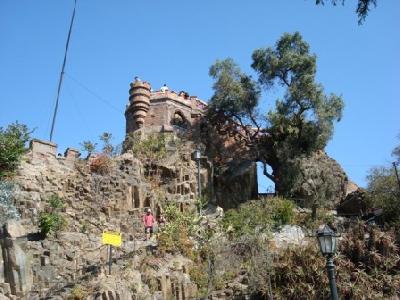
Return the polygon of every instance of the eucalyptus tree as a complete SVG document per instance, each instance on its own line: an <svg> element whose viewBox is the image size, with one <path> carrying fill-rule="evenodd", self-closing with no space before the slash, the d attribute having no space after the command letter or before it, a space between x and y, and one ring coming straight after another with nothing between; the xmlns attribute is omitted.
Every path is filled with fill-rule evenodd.
<svg viewBox="0 0 400 300"><path fill-rule="evenodd" d="M288 190L285 184L285 179L295 176L295 170L288 165L296 158L310 155L318 151L323 150L332 136L335 122L340 121L344 104L342 99L339 95L325 93L323 86L316 81L316 56L310 52L309 46L297 31L293 34L285 33L277 42L274 47L261 48L254 51L252 57L252 67L258 76L258 80L254 80L248 75L241 71L238 65L230 58L216 62L210 69L209 75L214 79L214 93L210 101L207 117L212 127L220 133L225 134L234 139L237 144L245 148L250 158L263 163L264 167L264 174L275 183L276 192L285 194ZM283 89L283 96L275 101L275 106L265 114L261 114L260 102L263 88L267 92L277 87ZM285 174L285 170L291 169L291 174Z"/></svg>

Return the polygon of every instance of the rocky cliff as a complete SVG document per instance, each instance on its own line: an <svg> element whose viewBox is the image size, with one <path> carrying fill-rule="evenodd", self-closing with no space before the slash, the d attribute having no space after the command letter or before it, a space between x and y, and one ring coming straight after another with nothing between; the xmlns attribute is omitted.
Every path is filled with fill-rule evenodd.
<svg viewBox="0 0 400 300"><path fill-rule="evenodd" d="M190 153L177 154L171 149L167 160L160 163L155 174L153 169L144 165L129 153L110 159L107 172L98 175L91 167L91 160L81 160L74 149L68 149L64 157L56 156L56 145L35 140L20 166L14 180L17 186L14 196L15 206L20 210L21 220L17 223L10 223L1 231L0 282L0 293L1 297L34 299L56 296L63 298L72 297L84 290L88 299L138 299L152 297L156 299L167 299L174 296L178 299L187 299L196 295L196 285L192 284L188 275L190 268L190 260L177 255L162 259L149 259L155 248L153 241L143 241L144 236L141 220L144 208L151 207L157 216L168 202L178 203L181 210L195 209L196 173L195 163L190 159ZM47 201L52 195L56 195L65 202L62 214L66 220L66 226L62 231L44 238L39 234L38 219L40 212L46 211L48 205ZM123 247L114 249L112 274L108 275L108 249L101 241L101 235L104 230L121 232L123 237ZM207 169L202 169L202 177L207 178Z"/></svg>

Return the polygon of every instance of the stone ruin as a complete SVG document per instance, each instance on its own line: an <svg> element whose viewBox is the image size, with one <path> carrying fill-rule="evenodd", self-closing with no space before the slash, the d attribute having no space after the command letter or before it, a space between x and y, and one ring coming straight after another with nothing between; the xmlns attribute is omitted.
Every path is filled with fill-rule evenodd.
<svg viewBox="0 0 400 300"><path fill-rule="evenodd" d="M69 147L63 155L58 154L56 143L34 139L20 165L14 180L17 185L14 202L21 215L20 222L10 222L0 231L0 299L34 299L49 298L57 294L60 299L69 296L73 287L83 281L95 287L87 299L133 299L139 295L149 299L196 299L197 288L188 275L192 261L180 256L174 256L152 261L144 260L154 250L153 245L143 241L143 231L141 217L145 208L151 207L157 217L167 203L177 203L181 210L195 209L197 189L197 166L191 155L198 141L192 135L185 148L179 153L172 147L167 148L167 159L159 163L160 179L157 187L152 180L152 172L127 149L120 155L113 158L108 174L97 174L90 169L91 158L82 159L78 150ZM184 92L177 93L167 90L152 92L149 83L137 81L131 84L129 103L126 109L126 134L139 132L145 135L151 133L166 133L172 136L191 131L202 117L207 107L206 103ZM202 188L214 204L218 203L218 197L229 198L229 193L236 194L241 190L241 198L249 199L258 190L255 164L242 168L236 175L231 173L229 191L224 193L221 186L214 182L212 160L204 156L201 163L201 178ZM37 225L40 212L46 209L46 202L51 195L57 195L66 202L63 211L68 225L64 231L45 239L38 236L39 229ZM114 275L107 276L107 248L100 243L102 230L112 230L121 232L123 236L123 246L115 251ZM135 264L143 269L129 269L124 258L132 255Z"/></svg>

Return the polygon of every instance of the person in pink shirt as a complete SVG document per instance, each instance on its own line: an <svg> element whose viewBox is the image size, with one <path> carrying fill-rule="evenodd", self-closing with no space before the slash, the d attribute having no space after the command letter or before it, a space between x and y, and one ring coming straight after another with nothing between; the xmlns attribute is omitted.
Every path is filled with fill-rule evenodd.
<svg viewBox="0 0 400 300"><path fill-rule="evenodd" d="M146 240L149 240L151 236L153 233L153 228L155 221L155 219L152 213L150 207L148 210L147 208L146 214L144 214L143 218L143 222L145 229L146 236Z"/></svg>

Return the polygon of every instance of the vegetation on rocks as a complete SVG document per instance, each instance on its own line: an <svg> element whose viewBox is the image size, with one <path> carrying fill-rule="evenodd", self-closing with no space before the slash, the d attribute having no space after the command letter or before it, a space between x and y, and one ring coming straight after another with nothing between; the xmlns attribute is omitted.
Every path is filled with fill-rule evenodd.
<svg viewBox="0 0 400 300"><path fill-rule="evenodd" d="M372 168L367 177L368 182L367 189L367 199L371 207L379 208L383 208L383 221L392 225L396 224L400 226L400 185L393 166L381 166ZM397 165L400 161L400 146L397 146L392 153Z"/></svg>
<svg viewBox="0 0 400 300"><path fill-rule="evenodd" d="M129 137L129 142L134 156L141 160L151 162L155 162L165 158L166 156L166 136L163 134L150 134L142 137L141 133L135 133Z"/></svg>
<svg viewBox="0 0 400 300"><path fill-rule="evenodd" d="M194 213L189 211L181 212L176 204L172 203L165 207L164 212L165 217L168 221L163 228L161 228L158 238L158 246L161 253L180 253L189 257L193 257L193 249L196 224L196 219Z"/></svg>
<svg viewBox="0 0 400 300"><path fill-rule="evenodd" d="M16 122L9 125L4 129L0 126L0 178L12 175L19 163L22 156L26 151L26 143L30 140L30 136L31 132L26 125L20 124Z"/></svg>
<svg viewBox="0 0 400 300"><path fill-rule="evenodd" d="M271 199L266 198L261 200L255 200L249 201L243 204L237 209L232 209L227 211L222 221L222 224L225 230L237 236L248 234L271 232L272 229L292 222L294 215L293 209L294 205L292 201L280 197L270 198Z"/></svg>
<svg viewBox="0 0 400 300"><path fill-rule="evenodd" d="M112 161L110 157L108 155L104 154L100 154L90 160L90 171L101 175L105 175L110 173L112 166Z"/></svg>
<svg viewBox="0 0 400 300"><path fill-rule="evenodd" d="M399 294L400 289L399 248L395 243L393 234L389 232L384 232L374 227L367 227L361 223L357 223L349 232L344 233L339 243L339 252L335 259L337 277L336 277L339 293L342 299L388 299ZM325 261L315 243L303 248L290 248L278 255L274 262L274 272L271 277L273 293L277 299L298 299L298 295L302 295L302 299L327 299L329 295L329 287L325 269Z"/></svg>
<svg viewBox="0 0 400 300"><path fill-rule="evenodd" d="M64 208L64 203L62 199L56 195L51 195L47 201L48 206L39 214L38 226L39 226L41 234L44 236L46 236L51 233L55 233L63 229L66 224L66 220L60 211Z"/></svg>
<svg viewBox="0 0 400 300"><path fill-rule="evenodd" d="M12 182L2 181L0 179L0 226L7 222L8 220L13 219L19 219L20 215L18 211L13 202L14 198L15 186Z"/></svg>

